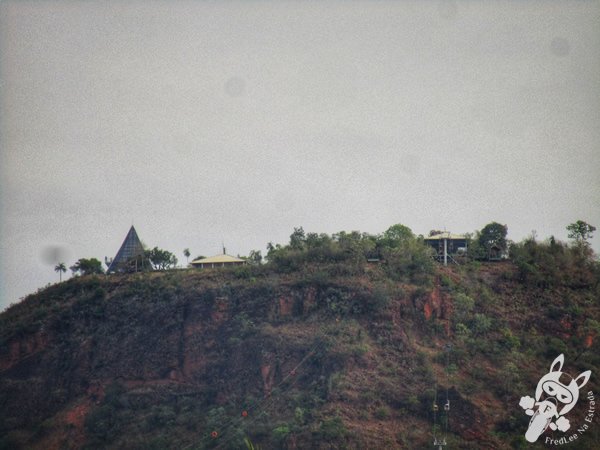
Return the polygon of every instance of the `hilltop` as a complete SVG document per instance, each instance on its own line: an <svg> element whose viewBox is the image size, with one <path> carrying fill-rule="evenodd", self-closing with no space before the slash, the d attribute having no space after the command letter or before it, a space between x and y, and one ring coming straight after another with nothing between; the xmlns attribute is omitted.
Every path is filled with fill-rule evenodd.
<svg viewBox="0 0 600 450"><path fill-rule="evenodd" d="M519 406L520 396L533 395L537 381L558 354L565 353L566 370L573 375L589 369L594 374L583 390L599 393L600 355L600 281L598 263L576 248L557 243L525 242L516 246L513 259L499 262L473 262L445 267L434 263L419 240L402 239L370 264L351 242L342 248L321 237L321 245L307 245L306 240L272 248L269 264L209 270L185 270L76 277L37 292L0 315L0 448L59 449L98 448L147 449L248 448L431 448L433 434L447 439L448 448L525 448L524 435L529 418ZM598 448L600 428L597 414L576 448ZM586 411L582 406L568 415L574 423L583 420ZM443 404L450 400L447 432ZM432 403L440 407L434 418ZM540 442L527 448L545 448Z"/></svg>

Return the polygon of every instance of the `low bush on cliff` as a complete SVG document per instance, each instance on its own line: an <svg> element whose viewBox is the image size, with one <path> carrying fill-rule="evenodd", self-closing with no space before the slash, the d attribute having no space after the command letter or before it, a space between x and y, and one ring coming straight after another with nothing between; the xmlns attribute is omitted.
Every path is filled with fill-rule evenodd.
<svg viewBox="0 0 600 450"><path fill-rule="evenodd" d="M511 246L511 257L518 268L518 274L519 280L531 285L542 288L550 288L560 286L579 288L597 286L600 282L600 263L593 258L593 254L588 247L573 245L568 245L552 238L544 242L538 242L533 238L529 238Z"/></svg>

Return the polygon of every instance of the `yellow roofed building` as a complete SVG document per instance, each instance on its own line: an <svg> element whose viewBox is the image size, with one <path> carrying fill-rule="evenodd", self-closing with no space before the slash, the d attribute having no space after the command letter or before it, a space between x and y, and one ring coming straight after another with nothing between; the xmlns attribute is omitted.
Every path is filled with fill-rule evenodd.
<svg viewBox="0 0 600 450"><path fill-rule="evenodd" d="M245 260L230 255L224 254L219 254L211 257L195 259L190 263L193 267L202 268L212 268L246 264Z"/></svg>

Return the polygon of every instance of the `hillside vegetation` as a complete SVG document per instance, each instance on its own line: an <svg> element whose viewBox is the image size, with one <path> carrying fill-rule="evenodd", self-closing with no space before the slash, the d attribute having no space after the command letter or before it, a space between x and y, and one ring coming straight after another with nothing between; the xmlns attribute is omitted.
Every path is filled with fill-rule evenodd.
<svg viewBox="0 0 600 450"><path fill-rule="evenodd" d="M0 449L190 449L213 448L354 449L431 448L434 436L445 437L450 449L511 448L547 448L541 443L527 444L524 437L529 418L519 406L520 396L533 395L538 380L558 354L565 353L565 370L574 375L590 369L593 376L583 390L600 394L600 270L586 246L528 240L511 246L511 260L493 263L473 261L445 267L434 262L427 247L409 231L397 226L378 238L356 233L326 236L295 230L288 245L269 247L269 264L210 270L187 270L76 277L33 294L0 315ZM600 426L597 413L588 431L577 443L577 449L598 449ZM584 419L584 405L568 415L574 424ZM448 398L451 406L448 415L442 408ZM441 405L434 418L433 403Z"/></svg>

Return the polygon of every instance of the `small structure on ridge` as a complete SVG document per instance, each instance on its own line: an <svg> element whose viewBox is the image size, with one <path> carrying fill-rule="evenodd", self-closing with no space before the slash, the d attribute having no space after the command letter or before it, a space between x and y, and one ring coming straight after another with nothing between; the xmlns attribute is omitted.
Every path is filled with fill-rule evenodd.
<svg viewBox="0 0 600 450"><path fill-rule="evenodd" d="M126 237L116 255L112 260L107 260L105 257L105 262L108 266L107 273L116 272L126 272L142 270L144 265L144 248L133 225L132 225Z"/></svg>
<svg viewBox="0 0 600 450"><path fill-rule="evenodd" d="M196 259L189 264L197 268L210 268L232 266L239 265L243 265L248 262L243 259L239 258L226 254L226 250L227 249L223 248L223 254L221 254L209 257Z"/></svg>
<svg viewBox="0 0 600 450"><path fill-rule="evenodd" d="M465 235L456 234L452 234L448 232L443 232L424 238L424 242L435 250L437 260L447 265L449 259L453 262L458 264L455 258L457 256L462 256L466 254L467 250L467 239Z"/></svg>

